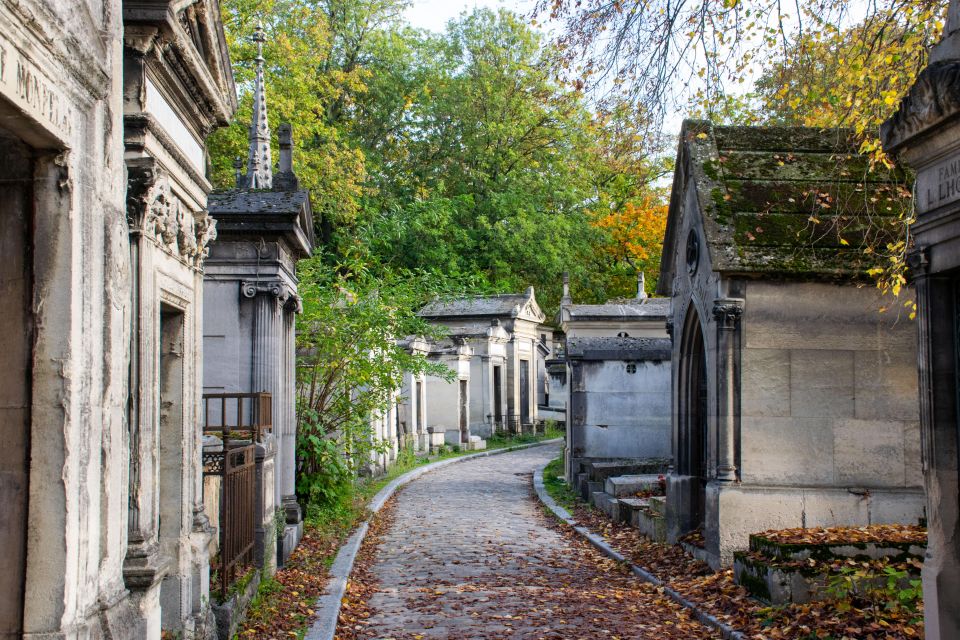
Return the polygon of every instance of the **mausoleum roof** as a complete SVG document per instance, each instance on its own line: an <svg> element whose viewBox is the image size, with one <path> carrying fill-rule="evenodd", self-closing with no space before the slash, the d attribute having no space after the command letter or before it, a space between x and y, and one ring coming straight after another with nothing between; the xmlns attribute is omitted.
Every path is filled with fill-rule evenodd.
<svg viewBox="0 0 960 640"><path fill-rule="evenodd" d="M672 341L668 338L616 337L583 337L576 336L567 338L567 357L572 359L591 360L636 360L657 361L670 360L672 352Z"/></svg>
<svg viewBox="0 0 960 640"><path fill-rule="evenodd" d="M677 253L687 251L687 237L677 238L684 214L688 186L693 186L712 269L720 273L821 279L861 277L884 258L864 250L871 246L883 246L903 230L897 217L910 205L906 174L899 170L871 169L869 157L859 153L851 130L795 127L716 126L707 121L687 120L682 126L657 293L669 295Z"/></svg>
<svg viewBox="0 0 960 640"><path fill-rule="evenodd" d="M671 300L667 298L647 298L627 301L609 301L604 304L578 304L562 305L562 316L564 320L628 320L639 318L651 318L666 317L669 313Z"/></svg>
<svg viewBox="0 0 960 640"><path fill-rule="evenodd" d="M308 257L312 252L314 245L313 223L309 192L305 190L258 190L237 189L210 193L208 200L208 210L217 222L218 237L247 234L262 235L284 235L301 257Z"/></svg>
<svg viewBox="0 0 960 640"><path fill-rule="evenodd" d="M525 293L519 294L501 294L481 296L474 296L451 300L437 300L426 305L418 314L422 317L436 319L459 317L487 317L491 316L522 319L540 323L546 318L535 300L533 287L529 287Z"/></svg>

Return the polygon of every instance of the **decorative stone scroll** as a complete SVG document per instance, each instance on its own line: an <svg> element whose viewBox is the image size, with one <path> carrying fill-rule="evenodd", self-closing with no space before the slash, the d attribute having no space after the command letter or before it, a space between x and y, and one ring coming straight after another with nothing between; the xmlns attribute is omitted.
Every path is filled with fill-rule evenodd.
<svg viewBox="0 0 960 640"><path fill-rule="evenodd" d="M271 295L276 298L280 304L287 304L289 299L296 296L295 292L285 283L279 280L272 280L268 281L241 281L241 291L244 296L248 298L253 298L262 293Z"/></svg>
<svg viewBox="0 0 960 640"><path fill-rule="evenodd" d="M933 63L923 70L893 116L881 126L881 136L887 149L897 147L905 140L960 111L960 61L950 60Z"/></svg>

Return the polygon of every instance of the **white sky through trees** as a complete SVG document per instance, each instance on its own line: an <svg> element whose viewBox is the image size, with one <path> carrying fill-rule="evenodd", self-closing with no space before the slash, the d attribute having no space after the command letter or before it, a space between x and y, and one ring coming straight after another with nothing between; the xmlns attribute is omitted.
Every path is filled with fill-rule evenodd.
<svg viewBox="0 0 960 640"><path fill-rule="evenodd" d="M505 8L528 16L534 5L534 0L412 0L412 6L406 10L405 16L412 26L438 32L443 31L448 21L457 17L464 12L471 12L474 8L483 7L492 9Z"/></svg>

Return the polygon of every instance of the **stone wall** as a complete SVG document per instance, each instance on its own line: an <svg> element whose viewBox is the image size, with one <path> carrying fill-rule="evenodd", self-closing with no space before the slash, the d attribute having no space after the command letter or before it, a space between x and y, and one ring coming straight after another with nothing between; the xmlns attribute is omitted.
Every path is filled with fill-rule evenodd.
<svg viewBox="0 0 960 640"><path fill-rule="evenodd" d="M130 301L130 267L126 233L120 80L122 27L118 0L87 0L69 3L37 0L0 4L0 127L6 153L29 161L21 178L12 175L16 162L3 162L1 247L5 260L30 257L21 263L21 298L5 294L4 301L20 308L10 315L25 322L0 340L4 375L27 381L26 385L3 385L0 408L7 430L0 483L5 517L0 533L5 559L2 572L18 585L25 583L24 602L1 581L0 636L65 637L125 631L138 615L129 605L121 571L126 540L126 404ZM7 177L26 187L31 235L17 234Z"/></svg>
<svg viewBox="0 0 960 640"><path fill-rule="evenodd" d="M574 426L579 432L574 438L583 445L576 458L670 458L671 452L670 361L632 363L616 360L600 360L578 363L582 369L580 383L573 391L574 411L583 412L583 424ZM628 363L635 367L635 373L627 373Z"/></svg>
<svg viewBox="0 0 960 640"><path fill-rule="evenodd" d="M740 476L745 484L833 486L872 488L921 488L920 448L915 326L895 308L883 314L877 310L886 302L875 288L816 283L780 283L748 282L742 323L741 450Z"/></svg>

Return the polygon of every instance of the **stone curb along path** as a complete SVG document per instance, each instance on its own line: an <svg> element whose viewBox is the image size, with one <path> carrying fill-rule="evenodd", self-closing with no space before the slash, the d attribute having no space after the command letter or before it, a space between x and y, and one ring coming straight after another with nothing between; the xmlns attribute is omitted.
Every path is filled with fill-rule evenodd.
<svg viewBox="0 0 960 640"><path fill-rule="evenodd" d="M569 511L562 507L547 493L543 480L544 465L534 472L533 482L535 491L539 499L552 513L605 555L613 560L628 565L633 573L644 580L661 588L666 595L682 606L689 609L701 623L720 632L724 640L749 640L748 636L736 630L700 608L645 569L629 562L627 558L614 549L599 535L576 523Z"/></svg>
<svg viewBox="0 0 960 640"><path fill-rule="evenodd" d="M314 606L316 617L303 640L331 640L335 637L341 604L353 566L357 554L368 530L370 519L360 524L339 551L330 569L330 580L326 594L319 597ZM397 489L429 472L454 464L470 460L541 446L563 442L563 437L539 442L491 450L435 462L415 469L393 480L379 491L373 498L368 506L370 514L376 514Z"/></svg>

